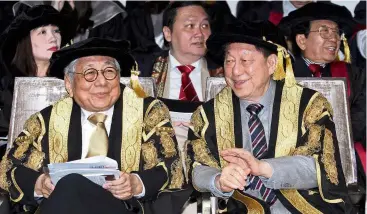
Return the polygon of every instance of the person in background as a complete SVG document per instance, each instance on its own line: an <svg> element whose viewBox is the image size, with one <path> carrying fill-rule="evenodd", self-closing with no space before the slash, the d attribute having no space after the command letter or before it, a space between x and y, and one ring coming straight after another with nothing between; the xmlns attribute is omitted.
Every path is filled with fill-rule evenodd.
<svg viewBox="0 0 367 214"><path fill-rule="evenodd" d="M0 136L5 136L7 135L11 109L14 77L43 77L48 75L49 61L53 52L58 50L67 43L68 39L63 36L68 30L67 23L67 19L51 6L42 5L27 9L17 16L3 33L0 39L0 61L1 68L0 79Z"/></svg>

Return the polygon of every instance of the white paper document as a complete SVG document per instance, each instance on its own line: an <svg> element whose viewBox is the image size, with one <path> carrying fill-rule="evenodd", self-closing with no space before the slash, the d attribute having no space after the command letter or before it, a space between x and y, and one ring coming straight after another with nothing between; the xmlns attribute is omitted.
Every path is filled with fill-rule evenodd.
<svg viewBox="0 0 367 214"><path fill-rule="evenodd" d="M66 175L74 173L83 175L90 180L95 183L102 186L107 180L113 180L119 178L120 172L118 169L118 165L116 161L107 157L99 156L93 157L74 161L63 163L57 163L49 164L45 170L50 176L53 184L56 185L59 180Z"/></svg>

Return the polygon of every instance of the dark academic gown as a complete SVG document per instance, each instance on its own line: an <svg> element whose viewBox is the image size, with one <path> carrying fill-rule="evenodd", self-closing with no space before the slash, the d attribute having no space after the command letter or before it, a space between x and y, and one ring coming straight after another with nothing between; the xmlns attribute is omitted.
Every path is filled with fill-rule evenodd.
<svg viewBox="0 0 367 214"><path fill-rule="evenodd" d="M351 112L351 116L353 133L353 137L355 141L365 141L366 137L366 92L366 78L365 73L356 67L346 63L342 62L333 62L326 65L326 67L322 69L322 77L345 77L347 81L349 100ZM298 57L295 61L293 65L295 77L312 77L312 72L307 66L303 59Z"/></svg>
<svg viewBox="0 0 367 214"><path fill-rule="evenodd" d="M331 104L319 92L296 85L289 88L284 86L284 81L277 81L274 101L268 152L264 158L274 158L284 156L301 155L314 157L316 163L318 187L310 190L283 189L275 190L278 200L292 213L348 213L350 207L345 180L343 173L332 115ZM240 102L230 88L226 87L213 99L204 104L195 111L191 119L192 126L189 132L187 146L186 165L190 179L194 168L199 165L204 165L221 169L228 164L219 156L219 152L228 148L243 148L241 121ZM248 207L257 211L263 209L269 212L269 206L261 200L235 190L235 194L228 200L228 213L246 213ZM237 197L240 193L242 197Z"/></svg>
<svg viewBox="0 0 367 214"><path fill-rule="evenodd" d="M271 22L275 25L278 25L281 20L283 17L283 5L282 1L257 1L255 2L239 1L237 7L237 18L243 21L257 21L261 20L263 21L267 20Z"/></svg>
<svg viewBox="0 0 367 214"><path fill-rule="evenodd" d="M141 212L148 213L178 213L190 193L181 198L183 190L181 188L185 183L182 166L173 129L170 122L169 111L162 102L151 98L138 98L133 90L121 85L121 98L115 103L109 139L109 147L107 156L117 161L120 170L128 173L133 172L139 175L145 186L145 196L139 200L142 205ZM29 210L38 205L34 198L34 185L44 166L50 163L61 163L80 159L82 150L81 109L72 98L68 97L32 115L26 122L24 129L14 142L13 147L3 158L0 165L0 187L8 192L12 201Z"/></svg>

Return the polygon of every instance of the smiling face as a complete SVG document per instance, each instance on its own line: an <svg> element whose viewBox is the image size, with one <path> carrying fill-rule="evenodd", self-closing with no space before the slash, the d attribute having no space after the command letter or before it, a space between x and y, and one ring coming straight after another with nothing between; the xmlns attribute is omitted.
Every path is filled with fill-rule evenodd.
<svg viewBox="0 0 367 214"><path fill-rule="evenodd" d="M225 54L224 67L225 78L227 85L231 87L238 98L253 102L258 102L268 89L271 76L274 72L277 61L277 57L274 53L267 57L264 57L263 53L256 49L254 45L243 43L233 43L228 46Z"/></svg>
<svg viewBox="0 0 367 214"><path fill-rule="evenodd" d="M171 43L171 53L176 59L182 63L182 59L190 59L188 61L196 61L205 55L206 51L205 43L211 33L208 16L204 10L201 6L187 6L178 9L177 12L172 29L172 31L168 26L164 26L163 31L166 40Z"/></svg>
<svg viewBox="0 0 367 214"><path fill-rule="evenodd" d="M338 27L337 23L329 20L317 20L310 23L310 32L307 38L304 34L298 34L296 37L296 41L304 57L318 63L329 63L335 60L339 50L340 46L340 40L336 34L333 34L329 39L325 39L321 37L318 31L320 27L325 26L332 29L338 33Z"/></svg>
<svg viewBox="0 0 367 214"><path fill-rule="evenodd" d="M49 61L52 55L52 53L60 49L61 41L61 35L58 27L53 25L47 25L45 26L39 27L32 30L31 29L30 35L32 47L32 51L35 59L37 61Z"/></svg>
<svg viewBox="0 0 367 214"><path fill-rule="evenodd" d="M118 75L115 79L111 80L106 80L100 71L108 67L114 67L117 71L117 66L116 66L113 58L105 56L90 56L86 57L79 58L75 66L75 73L83 73L87 70L91 68L96 69L99 71L97 79L95 81L91 82L86 81L83 74L75 74L72 82L67 74L65 80L65 84L68 92L71 97L73 97L76 102L82 108L88 111L94 112L98 112L107 110L112 107L120 96L120 76Z"/></svg>

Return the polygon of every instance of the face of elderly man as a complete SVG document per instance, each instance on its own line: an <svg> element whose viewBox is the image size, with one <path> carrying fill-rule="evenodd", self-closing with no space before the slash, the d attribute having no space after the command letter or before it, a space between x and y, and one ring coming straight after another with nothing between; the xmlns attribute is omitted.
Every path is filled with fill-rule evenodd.
<svg viewBox="0 0 367 214"><path fill-rule="evenodd" d="M94 112L98 112L108 110L116 102L120 95L120 79L119 70L117 77L111 80L107 80L103 75L101 71L109 67L114 67L117 71L114 58L106 56L90 56L84 57L78 59L75 65L75 70L74 79L70 80L68 74L65 80L66 87L69 93L79 105L82 108L88 111ZM94 69L98 70L98 76L95 81L90 82L86 80L83 74L89 69Z"/></svg>
<svg viewBox="0 0 367 214"><path fill-rule="evenodd" d="M228 45L226 50L224 64L225 79L227 83L238 97L252 102L258 102L265 93L269 87L270 79L276 68L277 58L275 54L265 57L264 54L253 45L244 43L233 43Z"/></svg>

